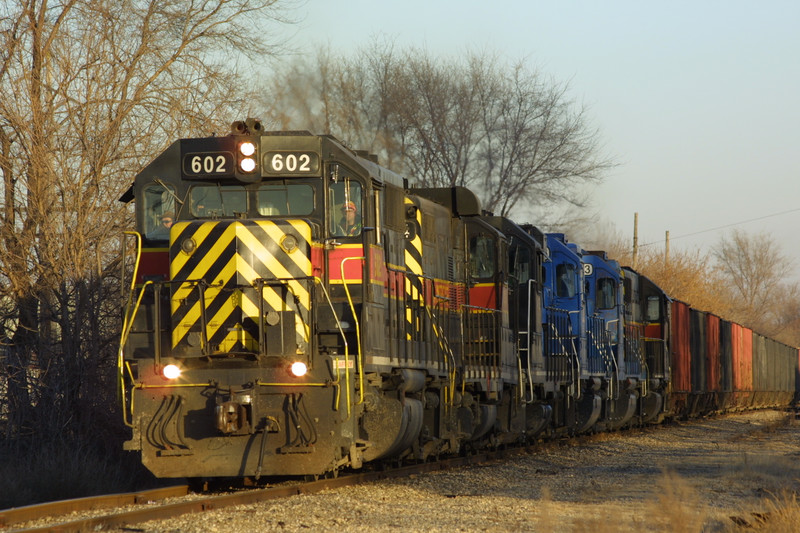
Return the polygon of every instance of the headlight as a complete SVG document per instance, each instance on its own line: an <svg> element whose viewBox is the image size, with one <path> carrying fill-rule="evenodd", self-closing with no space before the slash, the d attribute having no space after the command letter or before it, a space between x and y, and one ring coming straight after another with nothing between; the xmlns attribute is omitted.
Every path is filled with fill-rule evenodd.
<svg viewBox="0 0 800 533"><path fill-rule="evenodd" d="M162 374L166 379L171 380L177 379L181 374L181 369L177 365L173 364L169 364L164 366L162 370Z"/></svg>
<svg viewBox="0 0 800 533"><path fill-rule="evenodd" d="M290 368L291 374L297 377L301 377L305 375L307 371L307 367L305 363L301 362L294 362Z"/></svg>

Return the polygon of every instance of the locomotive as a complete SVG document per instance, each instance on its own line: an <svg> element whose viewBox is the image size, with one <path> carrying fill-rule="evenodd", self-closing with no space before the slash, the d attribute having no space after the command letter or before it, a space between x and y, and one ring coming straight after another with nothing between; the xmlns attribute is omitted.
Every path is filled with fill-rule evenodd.
<svg viewBox="0 0 800 533"><path fill-rule="evenodd" d="M672 299L648 278L598 252L584 250L566 238L483 211L475 194L465 188L419 188L378 163L376 156L350 149L333 137L301 131L267 132L256 119L233 123L230 135L177 140L140 172L121 201L135 201L136 231L127 232L123 250L135 250L122 279L129 283L118 362L122 413L132 433L124 448L140 452L143 464L159 478L322 476L380 461L426 460L467 450L663 421L665 417L698 415L720 410L789 404L794 400L799 351Z"/></svg>

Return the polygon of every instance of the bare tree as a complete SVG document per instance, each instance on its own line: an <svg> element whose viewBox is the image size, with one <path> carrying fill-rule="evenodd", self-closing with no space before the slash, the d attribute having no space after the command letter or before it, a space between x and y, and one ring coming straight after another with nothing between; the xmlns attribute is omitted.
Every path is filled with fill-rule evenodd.
<svg viewBox="0 0 800 533"><path fill-rule="evenodd" d="M480 91L480 108L483 114L479 188L483 191L486 205L504 215L508 214L519 204L540 206L566 202L583 207L583 202L577 188L581 184L599 182L603 172L613 166L610 160L600 155L598 131L589 127L585 108L569 98L569 84L544 79L537 71L529 71L522 61L501 70L494 58L479 57L472 59L473 80Z"/></svg>
<svg viewBox="0 0 800 533"><path fill-rule="evenodd" d="M646 248L639 253L637 270L649 277L656 283L671 297L688 303L696 309L712 312L727 319L731 320L735 304L726 288L724 277L719 269L713 262L708 252L700 249L682 250L673 249L667 257L662 249ZM630 251L626 257L630 260Z"/></svg>
<svg viewBox="0 0 800 533"><path fill-rule="evenodd" d="M96 389L112 392L114 386L102 387L112 376L118 317L114 275L120 231L130 224L130 213L116 201L144 162L177 137L223 131L213 117L241 116L250 96L229 58L261 56L269 52L262 23L279 17L278 0L173 0L65 0L56 4L41 0L18 0L5 3L0 21L0 172L4 183L0 197L0 298L6 335L9 410L7 432L19 435L35 427L59 434L77 423L96 424L92 402L108 402L110 396L98 394Z"/></svg>
<svg viewBox="0 0 800 533"><path fill-rule="evenodd" d="M785 332L786 326L799 319L795 302L800 291L796 282L789 281L792 270L791 261L781 252L780 247L771 236L765 233L750 235L740 230L733 230L729 236L722 238L714 249L714 255L726 279L728 289L738 303L731 318L768 336L777 336Z"/></svg>
<svg viewBox="0 0 800 533"><path fill-rule="evenodd" d="M396 170L407 174L413 184L428 186L467 186L480 193L485 209L507 215L524 203L526 208L561 202L583 204L578 185L598 182L613 162L600 154L599 133L589 127L585 110L568 97L569 85L548 80L521 61L510 66L491 54L467 54L464 61L439 60L422 50L413 49L398 53L391 42L378 42L351 58L334 58L328 49L319 49L316 64L282 65L271 92L276 96L282 124L334 134L355 147L368 149L378 154Z"/></svg>
<svg viewBox="0 0 800 533"><path fill-rule="evenodd" d="M327 47L318 47L311 57L294 57L289 61L282 61L274 65L275 75L268 90L262 92L260 103L265 112L257 114L278 123L282 129L303 129L318 133L332 134L353 148L368 150L378 155L389 168L400 171L405 169L404 155L406 150L402 138L402 125L398 124L397 108L407 96L399 78L403 74L402 59L395 51L392 43L377 43L361 51L353 58L335 57Z"/></svg>

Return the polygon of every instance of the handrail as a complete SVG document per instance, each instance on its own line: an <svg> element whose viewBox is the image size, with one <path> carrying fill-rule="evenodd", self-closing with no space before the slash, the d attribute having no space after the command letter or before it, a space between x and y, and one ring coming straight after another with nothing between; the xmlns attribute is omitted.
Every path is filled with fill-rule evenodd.
<svg viewBox="0 0 800 533"><path fill-rule="evenodd" d="M340 266L341 279L355 323L357 347L357 357L359 369L359 386L360 398L358 404L364 403L364 390L363 381L364 377L363 366L363 355L361 343L360 326L358 317L355 311L355 307L350 293L348 284L345 280L344 267L345 262L349 260L367 260L365 256L358 257L348 257L341 259ZM362 300L366 296L362 290Z"/></svg>
<svg viewBox="0 0 800 533"><path fill-rule="evenodd" d="M349 419L351 412L350 398L349 365L349 358L348 343L339 319L337 315L331 299L321 279L315 276L314 281L320 285L336 322L336 324L342 338L344 346L345 366L345 375L347 415L348 419ZM336 403L338 406L340 390L337 387L337 396ZM340 377L338 373L340 369L336 368L337 374L337 384L339 381ZM338 363L338 359L334 360Z"/></svg>
<svg viewBox="0 0 800 533"><path fill-rule="evenodd" d="M130 316L130 321L123 324L122 338L121 339L118 355L118 362L121 398L123 413L123 418L126 408L124 382L122 367L124 363L124 356L123 351L128 337L133 326L133 322L137 313L147 287L155 283L152 281L148 281L142 286L134 308ZM124 422L132 428L132 420L130 425L124 417ZM131 416L134 414L131 410ZM158 334L158 330L156 330L156 334Z"/></svg>
<svg viewBox="0 0 800 533"><path fill-rule="evenodd" d="M578 399L582 398L582 393L580 385L581 365L580 355L572 325L571 315L577 312L551 306L545 308L547 318L543 341L543 348L546 360L546 367L549 372L557 372L556 379L568 379L570 383L567 392L571 397ZM561 368L553 368L555 361L553 349L557 345L563 358L568 360L569 366L569 376L563 376ZM591 335L586 340L587 345Z"/></svg>
<svg viewBox="0 0 800 533"><path fill-rule="evenodd" d="M528 380L529 398L525 398L525 394L523 391L523 386L521 383L519 399L527 404L535 402L535 389L532 375L533 373L531 365L531 341L532 299L533 289L536 284L536 280L528 279L527 286L526 309L525 340L525 352L527 355L527 372ZM519 369L520 379L523 375L522 370L522 364L520 360Z"/></svg>
<svg viewBox="0 0 800 533"><path fill-rule="evenodd" d="M118 385L117 390L122 406L123 422L130 427L133 427L132 421L129 423L125 414L126 410L124 375L124 349L133 321L135 315L135 311L132 307L136 281L141 256L142 244L142 237L140 233L135 231L124 231L122 235L128 235L135 236L136 240L136 257L132 276L130 289L125 307L125 312L123 318L117 360L117 375ZM124 238L123 236L122 245L123 258L121 266L123 283L124 282L125 268L124 252L126 247ZM145 287L143 287L137 305L137 310Z"/></svg>
<svg viewBox="0 0 800 533"><path fill-rule="evenodd" d="M431 312L430 308L423 303L423 307L431 321L432 328L439 342L440 346L449 357L448 363L452 363L447 368L449 384L449 399L446 391L445 393L445 406L452 406L454 399L456 368L456 362L455 357L449 344L439 325L437 316Z"/></svg>

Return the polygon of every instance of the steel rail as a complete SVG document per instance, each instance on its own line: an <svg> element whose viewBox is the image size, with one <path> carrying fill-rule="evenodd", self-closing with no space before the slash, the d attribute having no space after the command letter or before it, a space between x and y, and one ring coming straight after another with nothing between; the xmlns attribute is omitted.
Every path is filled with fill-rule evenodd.
<svg viewBox="0 0 800 533"><path fill-rule="evenodd" d="M216 510L238 505L246 505L298 495L316 493L321 491L372 482L406 477L416 474L448 470L461 467L501 460L515 456L539 453L562 446L575 446L614 434L603 433L581 435L570 438L564 436L517 446L512 445L491 450L483 450L454 457L382 470L372 470L295 484L278 486L196 498L189 501L172 503L101 516L89 517L13 531L46 531L75 532L97 530L110 527L121 527L154 520L164 520L177 517L185 514ZM188 486L177 486L160 489L55 502L0 511L0 528L12 523L29 522L75 511L84 511L124 505L142 504L170 497L180 497L188 494ZM666 430L674 424L662 424L628 429L620 433L629 435Z"/></svg>
<svg viewBox="0 0 800 533"><path fill-rule="evenodd" d="M44 517L123 506L141 504L173 497L182 497L189 493L188 485L181 485L127 493L122 493L81 498L50 502L3 510L0 511L0 527L5 527L13 524L37 520Z"/></svg>
<svg viewBox="0 0 800 533"><path fill-rule="evenodd" d="M186 514L215 510L238 505L245 505L298 495L315 493L320 491L365 483L409 476L413 474L446 470L468 465L481 463L530 452L541 447L532 445L525 447L488 451L432 462L415 464L386 470L379 470L345 475L292 485L247 490L234 493L197 498L189 501L173 503L100 516L89 517L18 530L33 532L44 531L75 532L97 530L110 527L120 527L148 521L169 519ZM0 526L16 523L38 520L75 511L83 511L132 504L142 504L155 500L173 496L182 496L188 493L187 486L180 486L162 490L160 494L156 491L146 491L55 502L0 512Z"/></svg>

